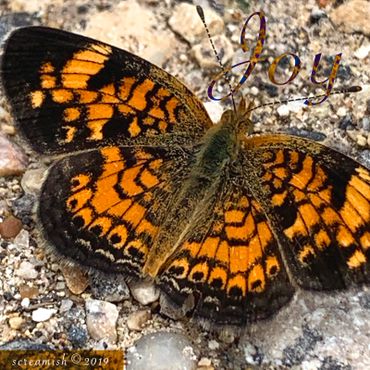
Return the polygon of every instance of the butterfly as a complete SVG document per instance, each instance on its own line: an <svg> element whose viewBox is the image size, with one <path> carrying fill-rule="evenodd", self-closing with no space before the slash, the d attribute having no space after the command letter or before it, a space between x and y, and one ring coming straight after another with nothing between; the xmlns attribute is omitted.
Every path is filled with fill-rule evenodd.
<svg viewBox="0 0 370 370"><path fill-rule="evenodd" d="M349 157L320 144L303 138L279 134L261 135L245 135L251 124L244 99L235 111L226 109L218 124L213 124L202 104L190 90L168 73L133 54L98 41L55 29L40 27L28 27L15 30L6 42L1 68L4 88L20 131L35 151L55 159L42 186L37 213L45 238L63 258L73 260L84 266L137 279L152 279L161 290L163 301L185 314L216 325L244 326L253 321L270 316L289 301L297 289L332 290L370 281L370 171Z"/></svg>

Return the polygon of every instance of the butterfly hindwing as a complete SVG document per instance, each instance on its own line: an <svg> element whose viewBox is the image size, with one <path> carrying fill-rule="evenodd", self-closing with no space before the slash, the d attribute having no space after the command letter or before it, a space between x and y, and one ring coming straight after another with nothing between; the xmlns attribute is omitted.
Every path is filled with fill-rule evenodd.
<svg viewBox="0 0 370 370"><path fill-rule="evenodd" d="M247 140L245 153L246 160L258 169L256 174L260 181L260 195L265 201L266 213L280 236L280 243L288 264L298 284L305 288L325 290L343 288L353 283L370 282L370 171L355 161L336 151L306 139L279 135L252 138Z"/></svg>
<svg viewBox="0 0 370 370"><path fill-rule="evenodd" d="M144 144L160 142L156 136L161 135L160 143L163 144L167 134L172 134L171 142L183 142L200 137L212 123L199 100L179 81L158 67L128 52L89 38L58 30L42 27L28 27L15 30L6 42L2 64L2 75L4 87L20 129L35 150L41 153L54 153L67 152L110 145L139 143Z"/></svg>
<svg viewBox="0 0 370 370"><path fill-rule="evenodd" d="M288 301L293 296L293 290L280 255L276 239L260 204L251 194L244 180L238 181L232 179L228 182L222 182L211 203L201 206L193 226L183 239L174 255L167 262L160 279L160 286L171 302L185 311L190 308L186 307L191 301L193 313L196 317L219 324L242 326L249 322L269 316Z"/></svg>
<svg viewBox="0 0 370 370"><path fill-rule="evenodd" d="M142 275L142 269L148 253L165 217L168 208L173 200L182 180L186 175L193 155L185 149L157 147L119 147L113 146L65 157L53 165L43 186L40 199L39 214L45 236L62 255L72 258L84 265L97 268L109 272L115 272L138 277Z"/></svg>

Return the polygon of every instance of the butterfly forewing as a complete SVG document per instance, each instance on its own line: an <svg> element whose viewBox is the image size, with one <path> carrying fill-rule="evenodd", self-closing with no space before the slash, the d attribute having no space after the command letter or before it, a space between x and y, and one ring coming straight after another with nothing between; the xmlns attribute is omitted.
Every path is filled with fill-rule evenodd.
<svg viewBox="0 0 370 370"><path fill-rule="evenodd" d="M92 39L62 31L43 27L29 27L16 30L7 41L2 62L3 84L20 129L35 150L42 153L72 152L77 150L100 147L105 145L142 143L162 143L172 133L171 142L188 142L202 136L211 122L201 103L182 83L156 66L128 52Z"/></svg>

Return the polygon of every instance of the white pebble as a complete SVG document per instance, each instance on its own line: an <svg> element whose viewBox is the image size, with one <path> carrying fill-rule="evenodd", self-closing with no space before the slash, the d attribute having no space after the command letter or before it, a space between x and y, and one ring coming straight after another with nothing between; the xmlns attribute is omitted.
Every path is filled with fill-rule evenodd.
<svg viewBox="0 0 370 370"><path fill-rule="evenodd" d="M211 365L212 364L210 359L208 358L203 357L203 359L202 357L198 363L198 367L210 367Z"/></svg>
<svg viewBox="0 0 370 370"><path fill-rule="evenodd" d="M15 238L13 242L16 246L17 244L18 249L23 250L27 250L29 247L29 232L26 230L22 229L19 233Z"/></svg>
<svg viewBox="0 0 370 370"><path fill-rule="evenodd" d="M359 59L364 59L369 55L370 51L370 44L366 44L364 45L363 45L354 52L354 56Z"/></svg>
<svg viewBox="0 0 370 370"><path fill-rule="evenodd" d="M131 293L136 300L143 305L147 305L154 302L158 300L160 292L155 286L154 283L143 281L142 282L132 283L130 285Z"/></svg>
<svg viewBox="0 0 370 370"><path fill-rule="evenodd" d="M22 298L21 305L21 306L25 308L29 307L30 303L30 299L28 298L24 298L23 300Z"/></svg>
<svg viewBox="0 0 370 370"><path fill-rule="evenodd" d="M253 86L252 86L250 90L250 91L253 96L257 96L259 93L259 89L257 87Z"/></svg>
<svg viewBox="0 0 370 370"><path fill-rule="evenodd" d="M49 320L51 317L56 311L55 309L38 308L32 312L32 320L36 322L43 322Z"/></svg>
<svg viewBox="0 0 370 370"><path fill-rule="evenodd" d="M24 279L29 280L37 278L38 274L39 273L35 270L33 265L27 261L22 261L19 267L16 271L16 275Z"/></svg>
<svg viewBox="0 0 370 370"><path fill-rule="evenodd" d="M131 370L138 370L150 368L152 370L192 370L196 368L197 363L194 348L188 338L181 334L177 333L157 332L157 333L145 335L138 340L133 347L130 347L127 351L126 360L127 358L127 367Z"/></svg>
<svg viewBox="0 0 370 370"><path fill-rule="evenodd" d="M290 111L290 109L289 109L287 104L283 104L285 105L282 105L277 108L277 113L280 114L278 115L282 117L284 116L288 116Z"/></svg>
<svg viewBox="0 0 370 370"><path fill-rule="evenodd" d="M337 110L337 114L339 117L343 117L347 114L347 110L346 107L342 107L344 106L340 107Z"/></svg>
<svg viewBox="0 0 370 370"><path fill-rule="evenodd" d="M212 350L215 350L219 348L219 343L215 340L210 340L208 343L208 348Z"/></svg>

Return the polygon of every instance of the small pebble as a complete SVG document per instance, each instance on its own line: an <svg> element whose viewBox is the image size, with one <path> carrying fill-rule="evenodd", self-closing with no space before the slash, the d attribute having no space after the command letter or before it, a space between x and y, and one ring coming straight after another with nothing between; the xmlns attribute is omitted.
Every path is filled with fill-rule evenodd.
<svg viewBox="0 0 370 370"><path fill-rule="evenodd" d="M74 325L71 325L67 330L67 334L68 338L71 342L73 344L74 348L83 348L89 338L88 333L86 329L82 327ZM96 348L95 345L94 348Z"/></svg>
<svg viewBox="0 0 370 370"><path fill-rule="evenodd" d="M62 299L59 310L61 313L69 311L71 309L73 305L73 301L69 299Z"/></svg>
<svg viewBox="0 0 370 370"><path fill-rule="evenodd" d="M358 136L357 134L357 144L362 147L366 146L367 144L367 140L364 136L359 134Z"/></svg>
<svg viewBox="0 0 370 370"><path fill-rule="evenodd" d="M6 134L10 136L13 136L16 132L15 127L13 125L9 125L4 123L1 126L1 131ZM4 112L1 112L1 116L2 114Z"/></svg>
<svg viewBox="0 0 370 370"><path fill-rule="evenodd" d="M17 199L12 202L12 207L13 209L16 213L18 218L22 219L23 224L30 224L32 219L34 215L35 205L37 202L37 197L33 195L29 194L24 194L24 195Z"/></svg>
<svg viewBox="0 0 370 370"><path fill-rule="evenodd" d="M370 131L370 117L368 116L367 116L363 118L362 121L362 128L366 131Z"/></svg>
<svg viewBox="0 0 370 370"><path fill-rule="evenodd" d="M127 326L130 330L137 331L141 331L147 322L147 321L151 319L151 314L150 310L140 310L130 314L127 319Z"/></svg>
<svg viewBox="0 0 370 370"><path fill-rule="evenodd" d="M216 340L210 340L208 343L208 348L212 350L216 350L218 349L220 345L219 344Z"/></svg>
<svg viewBox="0 0 370 370"><path fill-rule="evenodd" d="M325 8L328 4L332 2L331 0L316 0L316 1L318 4L320 8Z"/></svg>
<svg viewBox="0 0 370 370"><path fill-rule="evenodd" d="M52 316L52 315L56 313L56 310L54 309L41 308L43 307L37 309L32 312L32 320L36 322L43 322L49 320Z"/></svg>
<svg viewBox="0 0 370 370"><path fill-rule="evenodd" d="M361 60L366 58L369 55L370 51L370 43L363 45L358 49L354 52L354 56L359 59Z"/></svg>
<svg viewBox="0 0 370 370"><path fill-rule="evenodd" d="M224 328L219 334L218 339L224 343L231 344L235 341L235 332L232 330L227 329L229 328Z"/></svg>
<svg viewBox="0 0 370 370"><path fill-rule="evenodd" d="M180 309L174 305L173 304L169 298L165 293L161 293L160 296L159 305L160 303L160 312L161 314L170 318L174 320L182 320L187 312L193 307L193 304L190 299L181 309Z"/></svg>
<svg viewBox="0 0 370 370"><path fill-rule="evenodd" d="M171 18L169 20L169 24L172 29L179 34L191 44L192 44L204 38L204 27L201 20L196 13L194 5L182 2L173 9ZM213 36L220 34L224 28L224 23L222 18L210 8L208 7L206 17L209 30Z"/></svg>
<svg viewBox="0 0 370 370"><path fill-rule="evenodd" d="M286 104L280 105L277 109L277 113L281 116L288 116L290 112L296 113L300 111L301 111L304 106L303 102L299 101L293 101Z"/></svg>
<svg viewBox="0 0 370 370"><path fill-rule="evenodd" d="M346 114L340 121L339 123L339 127L344 130L348 128L353 128L353 120L351 115L350 114Z"/></svg>
<svg viewBox="0 0 370 370"><path fill-rule="evenodd" d="M141 370L145 369L156 370L195 370L197 365L196 357L194 353L195 352L192 344L187 337L179 333L167 332L158 332L153 334L149 334L142 337L131 347L127 351L126 356L128 368L131 370ZM148 361L150 358L150 367Z"/></svg>
<svg viewBox="0 0 370 370"><path fill-rule="evenodd" d="M365 0L349 0L337 7L331 12L330 17L335 26L339 26L347 33L351 34L355 32L361 33L365 35L370 36L370 23L366 15L370 14L370 2Z"/></svg>
<svg viewBox="0 0 370 370"><path fill-rule="evenodd" d="M19 286L19 292L22 299L25 298L34 298L38 296L39 295L39 291L37 287L30 286L23 284Z"/></svg>
<svg viewBox="0 0 370 370"><path fill-rule="evenodd" d="M3 201L1 198L0 203L0 216L5 217L3 216L8 216L10 212L10 209L8 204L6 200L4 199ZM1 225L0 228L1 230Z"/></svg>
<svg viewBox="0 0 370 370"><path fill-rule="evenodd" d="M108 302L98 300L88 299L85 304L86 312L86 322L88 330L92 338L96 340L103 340L113 343L117 342L117 332L116 327L118 316L118 311L117 307L113 304Z"/></svg>
<svg viewBox="0 0 370 370"><path fill-rule="evenodd" d="M21 327L24 321L24 319L20 317L16 316L18 317L15 317L9 318L9 325L12 329L17 330Z"/></svg>
<svg viewBox="0 0 370 370"><path fill-rule="evenodd" d="M60 281L61 282L57 282L55 286L55 290L60 290L58 291L63 290L64 290L66 285L64 282Z"/></svg>
<svg viewBox="0 0 370 370"><path fill-rule="evenodd" d="M154 302L158 300L160 292L155 286L154 283L150 282L142 281L143 282L138 282L132 283L128 286L130 286L131 293L134 298L140 303L143 305L147 305Z"/></svg>
<svg viewBox="0 0 370 370"><path fill-rule="evenodd" d="M0 234L2 237L7 239L16 237L18 235L21 230L23 226L21 221L17 218L12 215L11 215L5 219L1 224L0 222Z"/></svg>
<svg viewBox="0 0 370 370"><path fill-rule="evenodd" d="M87 273L82 270L78 265L66 265L64 264L59 267L65 279L68 288L73 294L78 295L84 292L87 287L89 283L88 277Z"/></svg>
<svg viewBox="0 0 370 370"><path fill-rule="evenodd" d="M16 146L12 143L0 132L0 176L6 176L19 175L23 173L26 169L27 163L27 159L21 149Z"/></svg>
<svg viewBox="0 0 370 370"><path fill-rule="evenodd" d="M23 298L21 302L21 306L25 308L29 307L30 303L30 299L28 298Z"/></svg>
<svg viewBox="0 0 370 370"><path fill-rule="evenodd" d="M343 117L347 115L347 108L342 106L337 109L337 114L339 117Z"/></svg>
<svg viewBox="0 0 370 370"><path fill-rule="evenodd" d="M246 362L249 364L258 365L258 352L256 346L251 343L248 342L243 345L243 350Z"/></svg>
<svg viewBox="0 0 370 370"><path fill-rule="evenodd" d="M326 12L321 9L319 9L315 7L315 8L312 9L310 16L310 23L313 24L317 23L319 21L324 18L327 18Z"/></svg>
<svg viewBox="0 0 370 370"><path fill-rule="evenodd" d="M52 263L50 267L51 271L56 272L58 272L60 269L60 265L56 263Z"/></svg>
<svg viewBox="0 0 370 370"><path fill-rule="evenodd" d="M28 250L29 246L29 232L26 230L22 229L14 239L13 242L13 244L17 245L17 247L21 250Z"/></svg>
<svg viewBox="0 0 370 370"><path fill-rule="evenodd" d="M34 268L34 267L30 262L26 261L22 261L18 269L15 271L16 275L26 280L29 280L36 279L38 275L38 273Z"/></svg>
<svg viewBox="0 0 370 370"><path fill-rule="evenodd" d="M250 90L251 95L256 96L260 93L259 89L255 86L252 86Z"/></svg>
<svg viewBox="0 0 370 370"><path fill-rule="evenodd" d="M30 350L39 351L46 350L50 350L54 349L50 346L42 343L36 343L30 340L26 339L19 339L0 345L0 350Z"/></svg>
<svg viewBox="0 0 370 370"><path fill-rule="evenodd" d="M281 117L288 116L290 112L290 109L289 109L287 104L283 104L285 105L282 105L277 108L277 112Z"/></svg>
<svg viewBox="0 0 370 370"><path fill-rule="evenodd" d="M198 363L198 367L207 367L211 366L211 360L208 358L202 357Z"/></svg>
<svg viewBox="0 0 370 370"><path fill-rule="evenodd" d="M35 195L37 196L40 192L43 181L44 176L46 172L46 168L37 168L39 169L35 169L27 170L24 174L21 181L21 185L25 193Z"/></svg>

